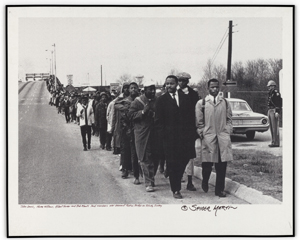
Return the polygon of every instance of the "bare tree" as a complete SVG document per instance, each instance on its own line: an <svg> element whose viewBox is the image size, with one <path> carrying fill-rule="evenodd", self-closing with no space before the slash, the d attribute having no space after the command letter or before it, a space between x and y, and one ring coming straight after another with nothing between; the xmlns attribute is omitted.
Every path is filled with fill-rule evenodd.
<svg viewBox="0 0 300 240"><path fill-rule="evenodd" d="M221 82L219 83L224 82L226 81L226 77L227 73L226 68L221 64L217 66L215 66L213 67L212 76L212 77L217 79Z"/></svg>
<svg viewBox="0 0 300 240"><path fill-rule="evenodd" d="M124 73L126 74L121 75L116 81L122 85L124 82L131 82L132 80L132 76L130 74Z"/></svg>
<svg viewBox="0 0 300 240"><path fill-rule="evenodd" d="M208 59L207 63L203 68L204 73L202 79L200 80L204 81L202 80L206 81L212 78L213 72L213 67L211 59Z"/></svg>
<svg viewBox="0 0 300 240"><path fill-rule="evenodd" d="M181 70L175 69L177 68L172 68L169 73L169 75L173 75L177 76L180 71Z"/></svg>
<svg viewBox="0 0 300 240"><path fill-rule="evenodd" d="M269 67L270 71L270 75L268 80L272 79L273 80L278 84L279 87L279 72L282 68L282 59L268 59Z"/></svg>

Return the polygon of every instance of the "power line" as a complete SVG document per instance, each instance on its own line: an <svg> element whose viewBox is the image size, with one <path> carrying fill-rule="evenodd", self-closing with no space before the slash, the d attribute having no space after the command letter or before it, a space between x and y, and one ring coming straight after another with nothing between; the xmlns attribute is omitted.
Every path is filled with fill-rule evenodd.
<svg viewBox="0 0 300 240"><path fill-rule="evenodd" d="M228 28L226 28L226 30L219 44L218 45L218 46L213 56L212 61L212 65L217 56L224 43L228 36L227 34Z"/></svg>
<svg viewBox="0 0 300 240"><path fill-rule="evenodd" d="M216 58L224 43L228 36L229 35L227 35L223 42L222 43L222 44L218 50L218 51L215 57L212 62L213 65L213 63Z"/></svg>
<svg viewBox="0 0 300 240"><path fill-rule="evenodd" d="M228 28L226 28L226 30L219 44L218 45L216 50L213 56L214 59L215 57L215 56L218 50L220 45L221 45L221 43L223 40L228 30Z"/></svg>

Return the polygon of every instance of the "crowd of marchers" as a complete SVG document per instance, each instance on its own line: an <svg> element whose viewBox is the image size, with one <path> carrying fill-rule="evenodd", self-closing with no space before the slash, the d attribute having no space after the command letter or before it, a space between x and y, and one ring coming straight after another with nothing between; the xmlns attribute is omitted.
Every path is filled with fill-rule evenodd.
<svg viewBox="0 0 300 240"><path fill-rule="evenodd" d="M213 165L215 165L216 175L215 195L219 197L226 197L224 189L227 162L233 160L230 136L232 129L232 115L230 106L219 94L219 81L215 79L208 80L208 94L205 98L201 99L196 91L188 86L191 76L187 73L183 72L176 75L170 75L166 77L163 91L158 94L153 80L144 80L143 89L139 89L137 82L124 83L119 94L115 92L97 92L92 95L84 95L70 94L60 91L54 91L53 82L47 83L50 96L49 104L57 107L57 113L64 113L66 123L74 122L80 126L83 148L84 152L91 148L91 135L99 136L100 148L120 155L120 165L121 177L125 179L130 174L134 175L134 184L141 184L140 180L142 177L146 192L155 192L155 178L157 171L163 173L165 177L169 178L170 186L174 198L178 199L182 198L181 192L181 185L184 172L186 172L188 179L186 188L191 191L197 191L192 180L194 167L193 160L196 156L195 141L200 137L201 147L200 154L202 161L202 188L204 192L208 192L208 183Z"/></svg>

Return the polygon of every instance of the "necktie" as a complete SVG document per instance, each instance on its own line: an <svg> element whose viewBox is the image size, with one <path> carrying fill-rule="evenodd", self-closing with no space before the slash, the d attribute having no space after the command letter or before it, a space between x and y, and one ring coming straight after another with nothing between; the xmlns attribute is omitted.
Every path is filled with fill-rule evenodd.
<svg viewBox="0 0 300 240"><path fill-rule="evenodd" d="M172 93L173 99L177 106L177 102L175 97L176 93Z"/></svg>
<svg viewBox="0 0 300 240"><path fill-rule="evenodd" d="M214 97L214 104L216 104L216 97Z"/></svg>
<svg viewBox="0 0 300 240"><path fill-rule="evenodd" d="M87 107L84 108L85 112L85 125L87 126L88 125L87 112Z"/></svg>

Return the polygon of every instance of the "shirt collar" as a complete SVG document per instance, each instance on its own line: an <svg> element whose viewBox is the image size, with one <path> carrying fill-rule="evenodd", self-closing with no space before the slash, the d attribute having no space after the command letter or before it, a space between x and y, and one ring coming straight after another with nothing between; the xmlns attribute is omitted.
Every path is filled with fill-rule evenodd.
<svg viewBox="0 0 300 240"><path fill-rule="evenodd" d="M213 102L214 100L214 96L213 96L209 94L208 96L211 101ZM215 101L216 99L216 104L219 100L219 96L216 96Z"/></svg>
<svg viewBox="0 0 300 240"><path fill-rule="evenodd" d="M175 97L178 95L177 90L173 93L169 93L172 98L174 94Z"/></svg>

